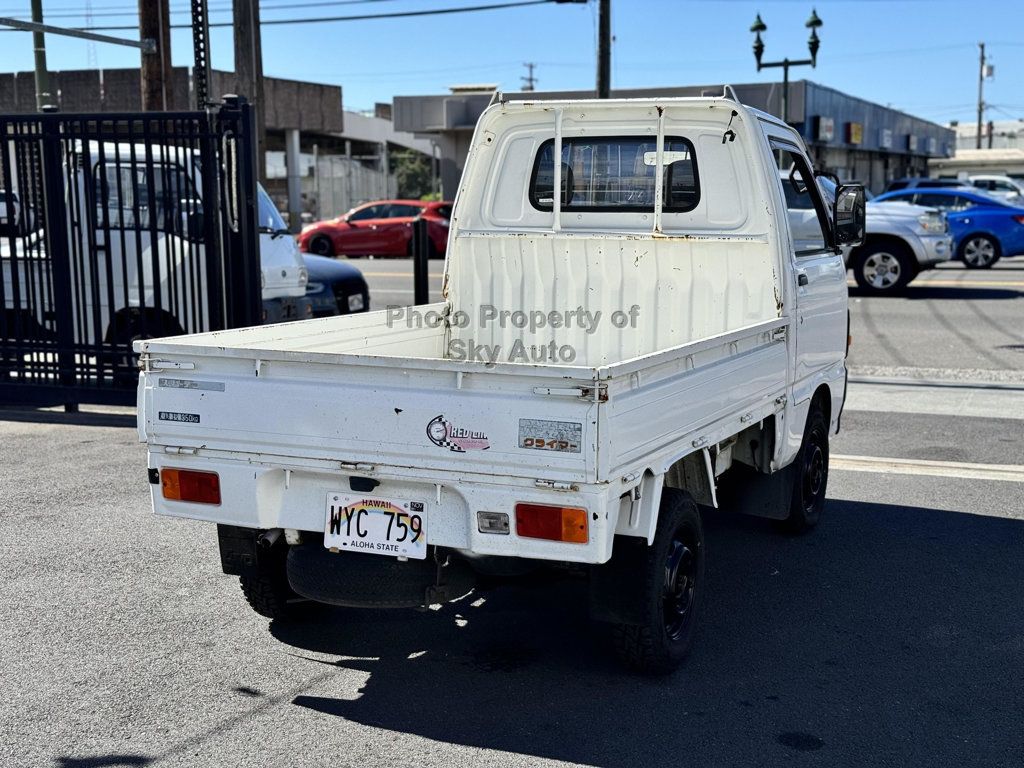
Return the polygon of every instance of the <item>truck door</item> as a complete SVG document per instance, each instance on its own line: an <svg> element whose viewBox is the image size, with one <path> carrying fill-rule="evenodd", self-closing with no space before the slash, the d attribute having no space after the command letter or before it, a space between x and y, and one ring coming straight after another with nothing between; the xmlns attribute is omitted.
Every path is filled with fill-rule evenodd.
<svg viewBox="0 0 1024 768"><path fill-rule="evenodd" d="M803 155L795 148L780 143L774 145L781 155L779 183L783 185L784 196L794 207L788 211L793 279L797 306L795 388L798 398L813 391L815 374L839 362L844 354L847 328L846 303L846 270L841 257L830 246L830 226L825 204L811 170ZM800 201L809 199L814 214L803 208Z"/></svg>

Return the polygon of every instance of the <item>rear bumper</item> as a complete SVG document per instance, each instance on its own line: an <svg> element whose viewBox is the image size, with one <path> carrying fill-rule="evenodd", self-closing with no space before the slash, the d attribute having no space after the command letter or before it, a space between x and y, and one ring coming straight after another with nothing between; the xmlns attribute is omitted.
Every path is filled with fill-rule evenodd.
<svg viewBox="0 0 1024 768"><path fill-rule="evenodd" d="M270 461L237 460L164 453L158 446L149 453L149 468L159 470L170 467L217 472L223 501L219 506L163 499L160 484L151 484L153 507L156 514L249 528L267 529L284 528L323 534L327 517L327 497L329 493L352 493L349 478L371 476L381 484L365 496L420 501L424 504L428 544L456 550L470 557L487 555L584 563L605 563L610 557L620 506L620 489L604 484L580 484L567 492L535 487L531 481L502 478L503 483L477 482L454 479L391 475L381 471L354 472L291 467ZM517 536L514 509L516 502L582 507L588 512L588 539L586 543L567 543ZM477 511L504 512L509 515L511 531L507 534L481 533L477 528Z"/></svg>

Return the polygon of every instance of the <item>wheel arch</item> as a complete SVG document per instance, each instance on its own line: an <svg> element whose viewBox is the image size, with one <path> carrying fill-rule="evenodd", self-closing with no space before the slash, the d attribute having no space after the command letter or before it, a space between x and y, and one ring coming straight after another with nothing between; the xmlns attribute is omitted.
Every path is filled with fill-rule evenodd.
<svg viewBox="0 0 1024 768"><path fill-rule="evenodd" d="M897 235L886 233L870 233L866 233L865 242L853 249L851 253L852 256L858 256L863 253L868 253L872 251L874 247L890 246L902 250L912 256L914 255L913 249L906 239Z"/></svg>
<svg viewBox="0 0 1024 768"><path fill-rule="evenodd" d="M996 258L1002 258L1002 245L1000 237L990 230L979 229L973 230L959 237L956 249L956 257L961 258L967 242L972 238L979 236L984 236L993 242L996 250Z"/></svg>
<svg viewBox="0 0 1024 768"><path fill-rule="evenodd" d="M717 507L716 483L709 448L702 448L668 460L664 465L646 468L620 497L619 514L615 529L615 538L621 536L643 538L649 545L653 541L658 522L662 496L667 488L686 492L696 503L706 506Z"/></svg>
<svg viewBox="0 0 1024 768"><path fill-rule="evenodd" d="M827 423L831 425L832 421L832 394L830 386L826 383L821 383L813 394L811 400L811 408L817 405L822 408Z"/></svg>

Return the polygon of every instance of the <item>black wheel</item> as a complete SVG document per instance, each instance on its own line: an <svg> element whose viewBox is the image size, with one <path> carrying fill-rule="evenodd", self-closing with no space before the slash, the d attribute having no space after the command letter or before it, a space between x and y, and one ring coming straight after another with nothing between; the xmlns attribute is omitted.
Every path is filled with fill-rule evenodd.
<svg viewBox="0 0 1024 768"><path fill-rule="evenodd" d="M973 269L989 269L1001 258L1001 250L999 242L988 235L977 233L966 236L959 246L957 252L957 258L963 261L966 267Z"/></svg>
<svg viewBox="0 0 1024 768"><path fill-rule="evenodd" d="M852 267L858 287L865 293L876 295L891 295L903 292L908 284L917 275L917 268L912 255L906 247L898 243L881 242L883 243L870 243L857 250L852 259Z"/></svg>
<svg viewBox="0 0 1024 768"><path fill-rule="evenodd" d="M335 255L332 241L328 237L320 235L311 239L309 243L309 252L321 256L333 256Z"/></svg>
<svg viewBox="0 0 1024 768"><path fill-rule="evenodd" d="M306 602L292 590L289 584L286 569L286 559L288 547L282 542L277 542L271 554L262 556L256 572L239 578L241 589L247 601L255 612L267 618L278 621L283 621L295 618L300 604Z"/></svg>
<svg viewBox="0 0 1024 768"><path fill-rule="evenodd" d="M792 473L793 487L788 517L780 522L785 531L798 534L810 530L818 524L824 508L827 486L829 461L828 423L823 410L818 403L813 402L809 413L800 450L790 469Z"/></svg>
<svg viewBox="0 0 1024 768"><path fill-rule="evenodd" d="M640 611L637 623L613 624L611 628L612 643L618 657L629 668L642 673L655 675L671 673L683 662L691 646L704 590L705 552L701 519L694 500L682 490L663 489L658 525L653 544L647 547L638 569L634 569L628 578L635 578Z"/></svg>

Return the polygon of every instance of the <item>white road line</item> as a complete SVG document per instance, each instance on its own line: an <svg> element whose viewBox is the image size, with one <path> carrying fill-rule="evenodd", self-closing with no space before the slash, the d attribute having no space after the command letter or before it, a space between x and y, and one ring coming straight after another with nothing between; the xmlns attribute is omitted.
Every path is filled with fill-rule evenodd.
<svg viewBox="0 0 1024 768"><path fill-rule="evenodd" d="M924 414L961 417L975 417L1024 420L1024 389L994 389L975 387L962 387L958 388L912 384L885 384L851 383L847 391L845 410L890 413Z"/></svg>
<svg viewBox="0 0 1024 768"><path fill-rule="evenodd" d="M1005 465L889 458L847 455L831 455L829 463L830 469L846 471L944 477L979 480L991 480L1024 483L1024 465Z"/></svg>

